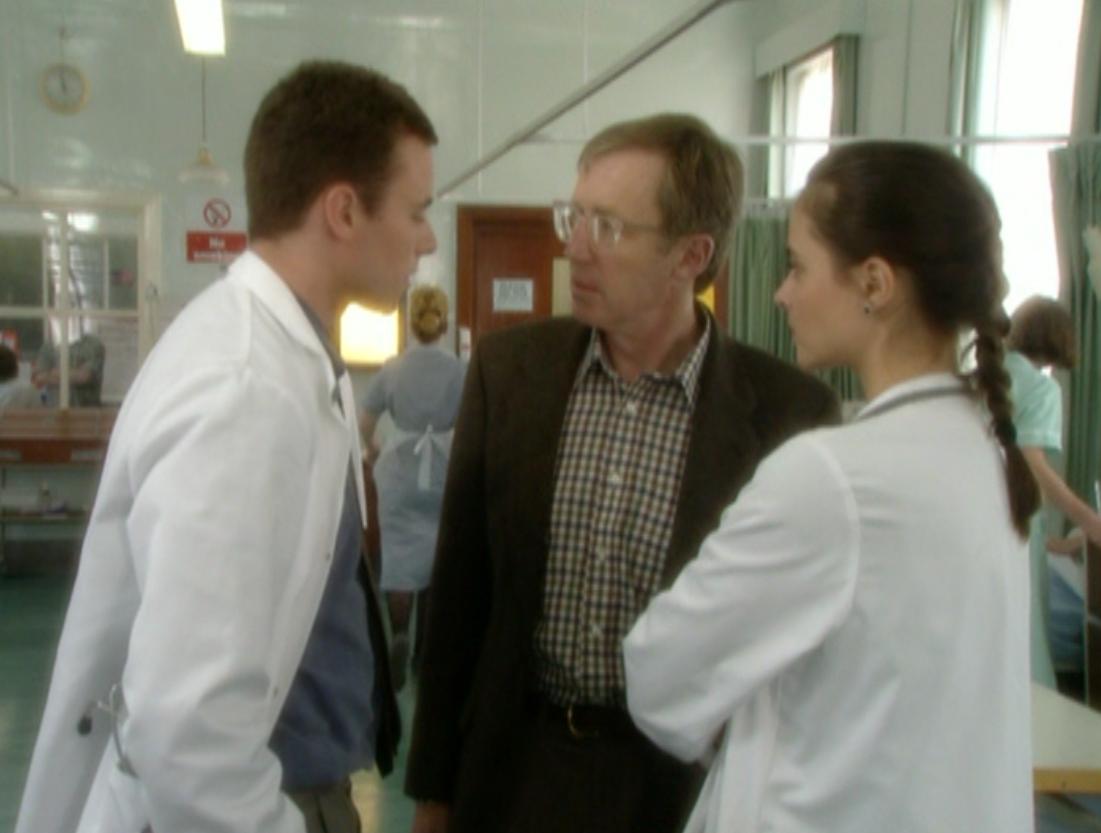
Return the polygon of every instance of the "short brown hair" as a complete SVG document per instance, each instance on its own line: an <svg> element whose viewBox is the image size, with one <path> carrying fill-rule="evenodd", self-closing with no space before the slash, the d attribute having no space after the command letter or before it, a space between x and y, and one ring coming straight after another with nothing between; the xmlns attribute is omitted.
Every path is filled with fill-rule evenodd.
<svg viewBox="0 0 1101 833"><path fill-rule="evenodd" d="M357 187L367 210L375 209L390 176L394 146L402 135L412 134L433 145L438 141L435 131L426 114L403 87L371 69L341 62L317 61L302 63L267 93L253 118L244 155L245 188L251 238L270 238L297 228L306 209L321 191L333 182L348 181Z"/></svg>
<svg viewBox="0 0 1101 833"><path fill-rule="evenodd" d="M441 288L430 285L418 285L411 290L409 304L410 326L417 339L423 343L431 343L446 331L448 315L448 297Z"/></svg>
<svg viewBox="0 0 1101 833"><path fill-rule="evenodd" d="M1057 301L1041 296L1032 296L1024 301L1013 313L1007 343L1010 348L1043 365L1055 365L1069 370L1077 364L1077 350L1073 323L1069 311Z"/></svg>
<svg viewBox="0 0 1101 833"><path fill-rule="evenodd" d="M744 171L741 161L732 146L721 140L701 119L685 114L660 114L610 125L588 141L581 153L578 167L583 169L600 156L624 149L637 149L657 152L667 160L666 172L658 196L664 231L671 237L695 233L707 234L713 239L715 248L711 261L696 280L695 291L702 291L712 283L727 254L736 222L741 213L744 187Z"/></svg>

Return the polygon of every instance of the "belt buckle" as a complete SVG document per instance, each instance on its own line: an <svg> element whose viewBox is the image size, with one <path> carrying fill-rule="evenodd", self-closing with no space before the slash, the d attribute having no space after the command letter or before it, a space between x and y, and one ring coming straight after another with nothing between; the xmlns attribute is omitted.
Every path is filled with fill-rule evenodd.
<svg viewBox="0 0 1101 833"><path fill-rule="evenodd" d="M577 740L582 740L595 738L599 736L599 732L595 731L587 732L579 728L576 724L574 718L574 708L575 704L570 704L566 709L566 719L568 731L573 738Z"/></svg>

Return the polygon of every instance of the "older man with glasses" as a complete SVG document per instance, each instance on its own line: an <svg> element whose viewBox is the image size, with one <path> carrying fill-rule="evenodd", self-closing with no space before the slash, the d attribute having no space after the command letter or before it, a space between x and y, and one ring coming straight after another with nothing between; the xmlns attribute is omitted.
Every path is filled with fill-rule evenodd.
<svg viewBox="0 0 1101 833"><path fill-rule="evenodd" d="M555 226L570 263L573 318L551 320L484 336L475 351L458 420L444 505L406 789L418 801L414 831L556 833L678 830L695 798L701 773L659 751L634 728L626 712L621 640L653 594L670 583L767 452L798 430L836 418L836 401L827 388L784 363L730 340L696 298L723 267L741 201L743 172L735 152L693 116L661 115L610 126L583 149L572 200L554 204Z"/></svg>

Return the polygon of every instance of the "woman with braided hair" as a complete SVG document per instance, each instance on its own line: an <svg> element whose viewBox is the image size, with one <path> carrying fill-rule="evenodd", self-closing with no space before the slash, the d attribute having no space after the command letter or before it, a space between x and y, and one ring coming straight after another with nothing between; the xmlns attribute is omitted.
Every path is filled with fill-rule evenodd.
<svg viewBox="0 0 1101 833"><path fill-rule="evenodd" d="M862 142L835 148L815 166L792 212L789 234L791 268L775 297L787 313L800 365L811 369L848 365L858 374L869 402L849 425L811 431L791 439L769 456L672 587L655 598L624 641L628 703L635 721L655 742L683 760L714 761L687 830L744 833L766 830L926 833L949 831L1013 833L1032 831L1027 533L1040 494L1015 438L1004 355L1000 223L991 196L960 159L913 143ZM973 347L974 369L965 373L959 346Z"/></svg>

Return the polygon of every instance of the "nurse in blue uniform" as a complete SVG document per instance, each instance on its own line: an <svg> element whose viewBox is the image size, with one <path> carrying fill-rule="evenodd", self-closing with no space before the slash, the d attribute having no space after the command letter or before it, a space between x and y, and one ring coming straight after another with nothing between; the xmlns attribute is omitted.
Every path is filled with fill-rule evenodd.
<svg viewBox="0 0 1101 833"><path fill-rule="evenodd" d="M380 416L387 411L393 422L372 470L378 491L382 557L381 588L386 594L392 629L391 664L395 689L403 686L410 644L409 631L415 597L420 617L433 563L440 508L452 434L465 374L465 365L440 343L447 330L448 298L439 287L424 285L413 288L409 303L410 328L416 340L399 356L388 361L371 381L366 393L361 428L370 445Z"/></svg>

